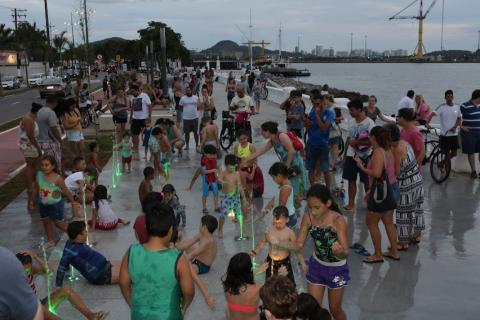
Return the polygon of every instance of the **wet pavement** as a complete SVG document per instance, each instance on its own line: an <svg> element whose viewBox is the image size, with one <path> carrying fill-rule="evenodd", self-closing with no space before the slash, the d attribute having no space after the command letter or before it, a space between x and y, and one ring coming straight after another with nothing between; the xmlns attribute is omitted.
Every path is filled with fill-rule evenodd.
<svg viewBox="0 0 480 320"><path fill-rule="evenodd" d="M447 181L440 185L432 182L427 173L425 184L425 205L426 229L420 244L401 254L401 262L386 261L381 265L364 265L361 256L351 251L349 259L351 282L346 290L343 305L349 319L477 319L480 308L480 278L478 274L480 263L480 233L478 199L480 182L454 172ZM217 309L211 312L205 305L199 289L185 319L224 319L225 303L221 283L229 258L238 251L249 251L252 247L252 241L239 242L233 241L239 230L229 220L226 225L224 238L218 240L219 252L210 272L202 277L217 301ZM0 213L0 245L16 250L35 247L44 233L37 213L30 215L26 210L26 194L24 193ZM192 192L184 192L201 157L192 150L182 159L173 159L170 182L176 187L181 201L187 207L187 220L186 237L195 235L201 215L201 187L198 181ZM110 310L110 319L129 319L129 310L117 286L92 287L82 279L71 284L93 310ZM132 173L120 176L117 189L109 188L113 198L112 208L120 217L134 220L140 213L137 191L145 161L135 161ZM95 249L101 251L109 260L119 260L130 245L136 241L131 225L108 232L97 231L90 236L97 242ZM356 212L344 214L348 222L350 243L360 242L371 252L372 246L365 222L366 207L360 203ZM260 123L267 120L276 120L283 124L283 114L274 103L262 103L262 113L252 119L254 130L254 144L259 145L263 140L258 131ZM82 319L81 315L65 301L57 311L63 319ZM218 111L225 110L226 100L223 86L216 84L214 94ZM50 264L56 269L65 237L64 235L56 247L48 253ZM258 162L265 173L277 158L271 151ZM273 181L265 174L265 204L273 194L274 188ZM111 161L102 173L100 180L102 184L111 186ZM255 236L260 235L271 220L267 219L254 224ZM36 277L40 298L45 297L45 280L41 277ZM305 283L295 263L299 292L305 289ZM256 200L253 210L258 213L262 206L262 200ZM309 242L304 251L306 257L311 256L312 248ZM383 247L387 248L387 239L381 226ZM258 256L263 257L267 254L265 248ZM213 211L211 200L208 207ZM261 275L257 280L263 282ZM340 183L338 176L335 183ZM251 223L247 229L251 231Z"/></svg>

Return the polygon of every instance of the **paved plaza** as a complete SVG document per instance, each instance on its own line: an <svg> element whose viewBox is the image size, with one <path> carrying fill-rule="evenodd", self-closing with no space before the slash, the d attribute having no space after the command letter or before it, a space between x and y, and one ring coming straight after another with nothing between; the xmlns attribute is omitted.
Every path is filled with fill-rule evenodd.
<svg viewBox="0 0 480 320"><path fill-rule="evenodd" d="M349 319L373 320L378 319L400 320L405 319L473 319L478 319L480 307L480 251L479 194L480 180L473 180L466 176L453 173L445 183L439 185L431 181L427 168L425 168L425 204L426 228L420 245L411 247L409 251L401 253L401 262L386 261L382 264L368 265L362 263L362 257L351 250L349 259L351 282L346 290L343 305ZM202 276L217 302L217 310L209 311L198 289L194 300L185 318L199 320L224 319L226 305L221 284L230 257L235 253L252 249L251 241L239 242L233 241L239 230L233 222L227 220L224 239L218 239L219 253L209 274ZM14 251L26 248L37 248L43 229L38 213L28 214L25 192L0 213L0 244ZM197 230L201 215L201 187L198 180L192 192L185 191L196 167L200 161L200 156L192 149L181 159L175 158L172 165L170 182L176 187L181 203L187 206L187 221L186 236L191 238ZM137 192L137 188L142 178L142 171L146 164L143 160L134 162L132 173L120 176L117 188L112 189L111 176L112 161L108 163L100 178L101 183L107 185L112 196L112 207L119 217L133 220L141 213ZM120 320L129 318L129 311L118 286L91 286L82 279L71 284L92 310L105 310L110 312L109 319ZM131 225L108 232L98 231L90 235L96 243L95 249L101 252L110 260L120 260L130 245L136 241ZM345 213L348 222L350 243L360 242L372 253L372 246L365 222L366 208L362 202L355 213ZM259 134L259 126L265 120L275 120L284 125L284 113L273 103L263 101L261 114L252 118L255 145L263 144L263 139ZM265 174L265 204L273 195L275 186L266 172L277 159L273 151L259 159L259 163ZM226 107L226 97L223 85L216 84L214 94L219 115ZM56 269L66 237L64 234L57 246L48 252L50 265ZM81 315L66 302L58 310L58 315L64 319L82 319ZM267 217L254 225L255 236L261 234L271 220ZM44 278L36 277L40 299L46 295ZM304 277L297 266L296 275L299 290L305 290ZM257 198L253 209L257 214L264 204ZM311 242L305 249L305 256L309 257L312 252ZM387 248L387 238L383 232L383 247ZM263 257L267 254L265 248L258 256ZM209 209L213 212L212 203L209 198ZM251 235L251 223L247 227ZM335 183L340 184L338 175ZM263 282L263 275L257 281Z"/></svg>

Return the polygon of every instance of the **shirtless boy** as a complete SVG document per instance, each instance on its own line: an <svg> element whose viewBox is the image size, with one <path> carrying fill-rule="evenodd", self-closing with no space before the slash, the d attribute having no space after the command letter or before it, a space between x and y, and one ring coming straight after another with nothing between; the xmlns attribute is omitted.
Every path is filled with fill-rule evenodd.
<svg viewBox="0 0 480 320"><path fill-rule="evenodd" d="M219 136L219 131L217 125L211 120L210 116L205 116L202 120L203 130L202 128L201 135L201 147L203 151L203 149L205 145L212 145L216 147L218 149L220 146L218 138Z"/></svg>
<svg viewBox="0 0 480 320"><path fill-rule="evenodd" d="M217 229L218 223L217 219L211 215L202 216L199 228L199 233L190 240L186 240L180 243L177 247L180 250L187 250L186 257L191 262L190 266L193 279L199 288L208 306L213 309L215 305L215 301L208 291L203 280L198 276L200 275L208 273L217 255L217 244L213 236L213 232ZM199 244L194 247L197 242Z"/></svg>
<svg viewBox="0 0 480 320"><path fill-rule="evenodd" d="M269 252L266 261L268 268L266 272L266 280L271 277L280 273L287 272L287 276L295 286L294 276L290 256L290 251L295 249L296 236L293 230L287 227L289 216L289 210L284 206L278 206L273 211L273 221L272 225L268 226L262 238L255 248L255 249L250 252L251 257L255 257L265 244L269 244ZM297 256L304 272L306 269L306 265L303 256L301 252L297 252Z"/></svg>
<svg viewBox="0 0 480 320"><path fill-rule="evenodd" d="M144 178L140 184L138 190L140 204L143 204L143 200L144 201L147 194L153 191L153 187L152 182L153 181L155 176L155 169L149 166L144 168L143 172Z"/></svg>

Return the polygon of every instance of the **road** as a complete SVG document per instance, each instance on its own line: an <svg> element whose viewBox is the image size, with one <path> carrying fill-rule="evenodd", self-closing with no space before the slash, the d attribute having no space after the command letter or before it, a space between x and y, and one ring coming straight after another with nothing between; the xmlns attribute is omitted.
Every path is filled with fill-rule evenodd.
<svg viewBox="0 0 480 320"><path fill-rule="evenodd" d="M0 98L0 124L10 121L24 115L30 110L32 102L43 103L43 99L40 99L39 90L34 88L28 91ZM91 80L91 84L98 84L103 79L103 75L99 75L98 79Z"/></svg>

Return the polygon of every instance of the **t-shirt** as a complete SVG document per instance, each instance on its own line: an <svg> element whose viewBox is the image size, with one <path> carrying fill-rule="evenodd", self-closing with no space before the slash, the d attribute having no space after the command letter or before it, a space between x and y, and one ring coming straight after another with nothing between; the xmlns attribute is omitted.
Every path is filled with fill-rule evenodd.
<svg viewBox="0 0 480 320"><path fill-rule="evenodd" d="M237 95L235 95L230 104L230 107L235 107L233 106L239 107L234 111L241 112L250 112L252 107L254 107L254 103L251 97L247 95L245 95L241 98Z"/></svg>
<svg viewBox="0 0 480 320"><path fill-rule="evenodd" d="M462 127L463 127L472 131L476 132L480 132L480 104L479 106L475 106L472 102L473 101L469 101L464 103L460 106L460 108L462 115Z"/></svg>
<svg viewBox="0 0 480 320"><path fill-rule="evenodd" d="M300 116L299 120L290 119L287 123L287 129L303 129L304 125L304 121L303 118L305 111L305 107L301 104L298 104L290 106L289 110L290 114Z"/></svg>
<svg viewBox="0 0 480 320"><path fill-rule="evenodd" d="M407 142L411 145L414 152L416 159L424 147L424 140L422 135L417 127L413 126L409 128L405 128L401 130L401 139L405 140ZM419 166L419 170L421 170L421 166Z"/></svg>
<svg viewBox="0 0 480 320"><path fill-rule="evenodd" d="M151 101L149 96L146 93L142 92L136 97L132 97L131 105L132 111L133 109L133 114L132 118L135 119L143 120L148 118L149 116L149 106L151 105Z"/></svg>
<svg viewBox="0 0 480 320"><path fill-rule="evenodd" d="M0 259L1 263L0 274L0 283L2 284L0 287L0 319L5 320L28 319L32 319L35 317L38 306L38 301L34 292L28 284L28 280L22 265L15 255L7 249L3 247L0 247Z"/></svg>
<svg viewBox="0 0 480 320"><path fill-rule="evenodd" d="M320 117L323 121L329 125L329 128L325 130L321 129L318 122L315 109L312 109L309 115L312 124L311 125L308 132L308 140L307 142L308 146L312 147L329 146L329 138L330 128L334 122L335 118L335 114L332 110L327 108L320 113Z"/></svg>
<svg viewBox="0 0 480 320"><path fill-rule="evenodd" d="M145 215L142 214L137 217L133 226L133 228L137 235L140 244L146 243L148 240L148 235L146 227L146 220Z"/></svg>
<svg viewBox="0 0 480 320"><path fill-rule="evenodd" d="M80 187L76 182L78 181L85 180L84 173L80 171L81 172L76 172L71 174L65 178L65 184L70 191L71 193L75 194L76 192Z"/></svg>
<svg viewBox="0 0 480 320"><path fill-rule="evenodd" d="M397 112L397 114L399 110L404 108L408 108L415 109L416 107L415 101L409 97L407 96L405 96L405 97L401 99L398 105Z"/></svg>
<svg viewBox="0 0 480 320"><path fill-rule="evenodd" d="M420 104L420 105L416 110L416 120L421 120L428 121L428 120L430 117L431 112L429 106L424 102Z"/></svg>
<svg viewBox="0 0 480 320"><path fill-rule="evenodd" d="M183 107L183 111L182 116L184 120L191 120L198 119L198 109L197 111L198 96L194 95L190 97L186 96L182 96L180 100L179 105Z"/></svg>
<svg viewBox="0 0 480 320"><path fill-rule="evenodd" d="M58 119L55 113L51 108L47 107L43 107L38 111L36 120L39 129L39 133L38 137L39 141L47 141L52 142L56 141L51 130L51 127L58 127Z"/></svg>
<svg viewBox="0 0 480 320"><path fill-rule="evenodd" d="M375 122L378 116L381 112L380 112L379 108L376 107L374 111L372 112L369 111L368 107L365 107L365 112L368 118L369 117L374 122Z"/></svg>
<svg viewBox="0 0 480 320"><path fill-rule="evenodd" d="M462 117L461 113L460 108L457 104L450 106L446 104L441 104L435 109L434 114L438 115L440 118L441 131L441 135L446 136L454 136L458 135L457 129L454 132L450 131L455 125L457 121L457 119L461 119Z"/></svg>
<svg viewBox="0 0 480 320"><path fill-rule="evenodd" d="M352 139L360 139L362 140L369 137L369 133L374 126L374 122L368 116L364 120L359 123L354 119L353 119L348 131L349 131L349 137ZM356 153L362 159L368 158L371 154L372 150L371 146L367 145L363 146L353 146L349 145L347 152L347 156L353 157Z"/></svg>

